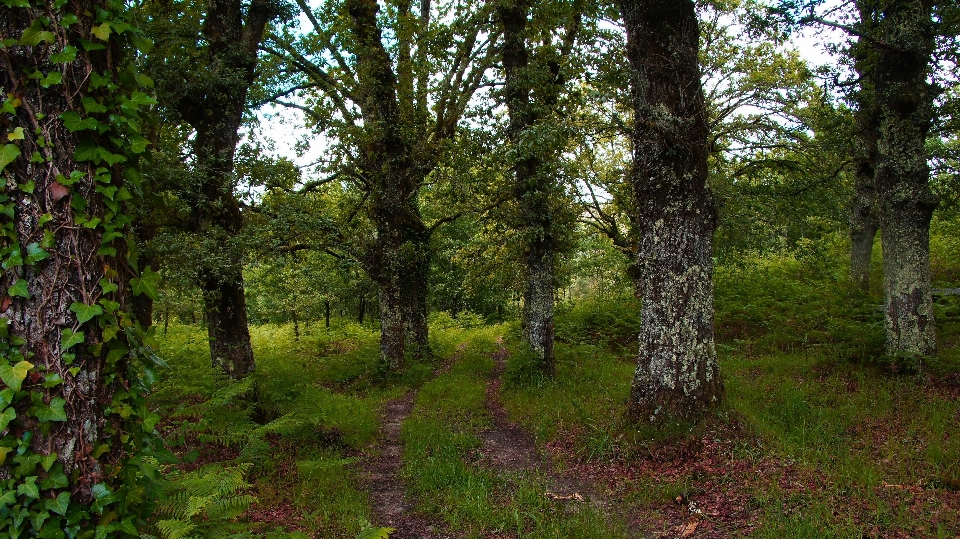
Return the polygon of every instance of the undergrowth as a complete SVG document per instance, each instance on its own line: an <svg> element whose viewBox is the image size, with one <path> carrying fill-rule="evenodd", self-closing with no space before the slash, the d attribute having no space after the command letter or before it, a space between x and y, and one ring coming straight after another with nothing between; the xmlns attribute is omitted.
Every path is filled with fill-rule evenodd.
<svg viewBox="0 0 960 539"><path fill-rule="evenodd" d="M940 297L936 306L941 352L912 371L883 355L883 322L877 274L871 295L852 290L845 276L843 244L827 241L793 253L757 255L716 269L716 334L727 400L714 417L675 432L650 434L622 420L635 367L640 305L630 294L564 304L557 310L557 376L541 377L519 341L519 323L485 327L474 316L433 315L430 359L409 364L403 374L385 380L377 376L377 333L355 325L328 330L313 327L296 340L291 327L270 325L251 328L258 371L240 383L224 379L210 368L205 333L198 328L173 325L162 341L161 355L172 365L150 400L164 419L159 427L182 462L166 469L167 498L156 518L155 536L166 539L234 534L274 537L334 537L383 536L387 531L374 522L358 469L364 453L376 450L380 410L390 400L418 388L413 411L402 427L404 484L420 503L420 510L441 517L458 537L624 537L628 526L652 533L679 534L694 520L722 535L788 538L877 536L954 537L960 528L960 297ZM547 498L548 478L536 473L496 470L483 462L483 432L493 424L483 401L501 336L509 353L501 395L511 420L532 431L539 449L559 472L588 470L614 501L604 509ZM934 254L936 285L955 286L952 254ZM688 501L705 504L700 514L685 506ZM952 245L942 237L931 245Z"/></svg>

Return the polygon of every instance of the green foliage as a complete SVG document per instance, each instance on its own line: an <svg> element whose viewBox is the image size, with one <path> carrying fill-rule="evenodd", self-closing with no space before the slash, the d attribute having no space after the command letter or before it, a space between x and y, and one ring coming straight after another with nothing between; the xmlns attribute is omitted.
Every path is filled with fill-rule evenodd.
<svg viewBox="0 0 960 539"><path fill-rule="evenodd" d="M738 263L724 264L716 267L716 316L717 342L721 348L733 346L746 353L799 350L816 351L857 361L878 361L882 359L884 342L882 312L877 306L882 302L879 298L863 295L850 286L846 275L844 242L828 241L802 243L798 252L745 257Z"/></svg>
<svg viewBox="0 0 960 539"><path fill-rule="evenodd" d="M396 529L387 527L375 527L370 522L365 519L360 520L361 530L354 539L388 539L390 535Z"/></svg>
<svg viewBox="0 0 960 539"><path fill-rule="evenodd" d="M612 297L585 297L558 305L555 327L558 341L573 344L584 344L615 349L635 349L640 327L640 302L631 295L622 294Z"/></svg>
<svg viewBox="0 0 960 539"><path fill-rule="evenodd" d="M235 522L236 517L244 513L256 499L248 493L251 486L246 479L250 469L249 462L232 467L222 468L218 466L205 467L186 473L175 471L165 476L164 487L165 499L158 505L154 515L156 531L161 539L189 539L233 537L248 528Z"/></svg>

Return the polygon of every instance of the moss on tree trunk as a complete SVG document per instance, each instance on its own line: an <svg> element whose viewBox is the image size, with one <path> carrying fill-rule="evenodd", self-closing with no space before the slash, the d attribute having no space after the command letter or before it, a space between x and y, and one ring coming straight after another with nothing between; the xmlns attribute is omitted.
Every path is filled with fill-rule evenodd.
<svg viewBox="0 0 960 539"><path fill-rule="evenodd" d="M642 299L638 360L628 405L628 416L634 420L656 424L669 421L696 419L721 400L723 391L714 345L712 237L716 226L716 211L707 180L708 128L698 60L698 24L692 0L635 0L620 2L628 37L628 58L633 69L632 94L635 113L632 136L634 164L629 176L637 204L640 235L638 257L638 289Z"/></svg>
<svg viewBox="0 0 960 539"><path fill-rule="evenodd" d="M878 37L883 42L896 46L877 46L876 91L878 128L876 183L878 196L883 254L887 353L891 355L933 355L936 351L935 329L931 293L929 255L929 226L937 201L929 187L929 171L925 143L932 117L932 91L927 81L934 40L931 1L895 0L885 5L878 24Z"/></svg>

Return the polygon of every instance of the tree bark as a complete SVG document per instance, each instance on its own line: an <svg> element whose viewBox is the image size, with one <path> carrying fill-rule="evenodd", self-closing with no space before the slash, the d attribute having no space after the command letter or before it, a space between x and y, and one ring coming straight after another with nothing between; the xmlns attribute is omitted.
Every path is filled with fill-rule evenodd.
<svg viewBox="0 0 960 539"><path fill-rule="evenodd" d="M231 280L221 276L214 276L204 282L202 287L212 365L233 378L240 378L254 371L255 363L248 328L242 277L238 267Z"/></svg>
<svg viewBox="0 0 960 539"><path fill-rule="evenodd" d="M879 133L876 176L879 204L884 273L886 342L887 353L894 356L913 355L928 356L936 353L936 340L930 281L929 248L929 228L932 215L938 201L929 188L929 172L925 143L932 119L932 91L927 80L934 43L932 4L929 0L894 0L886 4L878 26L879 39L884 43L897 45L877 47L878 57L876 87Z"/></svg>
<svg viewBox="0 0 960 539"><path fill-rule="evenodd" d="M428 283L431 260L431 251L429 243L429 234L416 239L410 243L414 246L408 262L408 269L402 282L403 286L403 299L405 343L405 352L408 358L418 360L430 355L428 321L428 297L429 287Z"/></svg>
<svg viewBox="0 0 960 539"><path fill-rule="evenodd" d="M692 0L621 0L620 5L627 32L627 55L633 69L632 98L635 111L632 136L634 161L630 176L641 224L638 254L639 288L642 298L638 362L626 415L634 420L656 424L678 420L695 420L720 401L723 391L715 350L713 325L712 238L716 225L716 209L707 181L708 127L698 59L698 23Z"/></svg>
<svg viewBox="0 0 960 539"><path fill-rule="evenodd" d="M102 50L79 51L73 60L55 62L50 55L93 38L94 14L108 15L105 1L77 0L61 7L37 2L31 7L0 7L0 36L26 39L28 29L42 27L49 36L32 45L14 44L0 49L0 87L4 88L0 101L18 103L0 114L0 147L18 149L20 154L3 168L0 250L4 269L0 282L0 363L9 367L29 365L19 390L4 376L4 415L15 413L0 433L22 445L0 465L0 476L12 486L21 480L14 471L15 460L53 455L59 463L31 467L37 486L47 478L52 466L61 465L70 485L44 487L42 496L69 491L73 503L92 504L94 485L110 485L116 478L109 470L124 458L121 437L125 429L118 415L105 413L117 391L125 388L126 354L122 354L109 376L105 376L109 351L124 345L124 332L106 336L105 323L118 330L116 319L130 308L129 278L124 235L130 232L121 206L110 204L104 189L124 190L122 165L78 159L74 152L84 144L122 155L126 150L116 145L122 132L110 131L113 141L93 130L70 131L60 115L84 110L80 99L113 103L112 89L90 87L90 74L119 72L124 52L112 39ZM13 515L0 522L0 531L37 536L28 523L12 525ZM60 401L64 419L41 419L34 410ZM80 320L74 306L100 309L99 318ZM75 331L83 336L82 344L65 345L65 335ZM43 83L33 75L62 74L58 82ZM88 116L105 124L115 118L105 113ZM107 222L120 238L104 241ZM30 503L18 489L16 507ZM65 13L76 18L70 26L60 24ZM95 220L92 227L80 226L80 219Z"/></svg>
<svg viewBox="0 0 960 539"><path fill-rule="evenodd" d="M249 338L242 275L243 254L235 239L242 229L243 217L234 194L234 159L248 91L254 80L258 48L267 24L277 13L277 6L269 0L253 0L246 11L239 0L211 0L202 30L206 42L209 68L203 80L193 81L175 105L186 121L197 131L192 145L195 162L192 181L197 182L186 195L194 210L189 219L188 228L208 241L204 243L216 252L202 255L199 282L207 308L207 324L212 364L236 379L255 370L255 362Z"/></svg>

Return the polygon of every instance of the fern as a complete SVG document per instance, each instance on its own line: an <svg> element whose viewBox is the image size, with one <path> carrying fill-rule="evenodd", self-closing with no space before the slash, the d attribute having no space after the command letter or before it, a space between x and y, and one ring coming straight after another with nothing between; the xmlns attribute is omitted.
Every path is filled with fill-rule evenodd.
<svg viewBox="0 0 960 539"><path fill-rule="evenodd" d="M196 527L194 524L180 520L164 520L157 523L157 528L163 539L188 539L192 537L191 533Z"/></svg>
<svg viewBox="0 0 960 539"><path fill-rule="evenodd" d="M389 535L396 529L385 527L374 527L370 522L363 518L359 520L361 529L355 539L389 539Z"/></svg>
<svg viewBox="0 0 960 539"><path fill-rule="evenodd" d="M210 466L187 473L176 471L169 474L165 488L167 498L158 505L154 516L164 518L154 525L162 539L187 539L244 536L248 530L245 526L234 523L235 519L246 511L256 498L246 493L251 487L246 478L252 464L245 463L234 467L222 468Z"/></svg>

